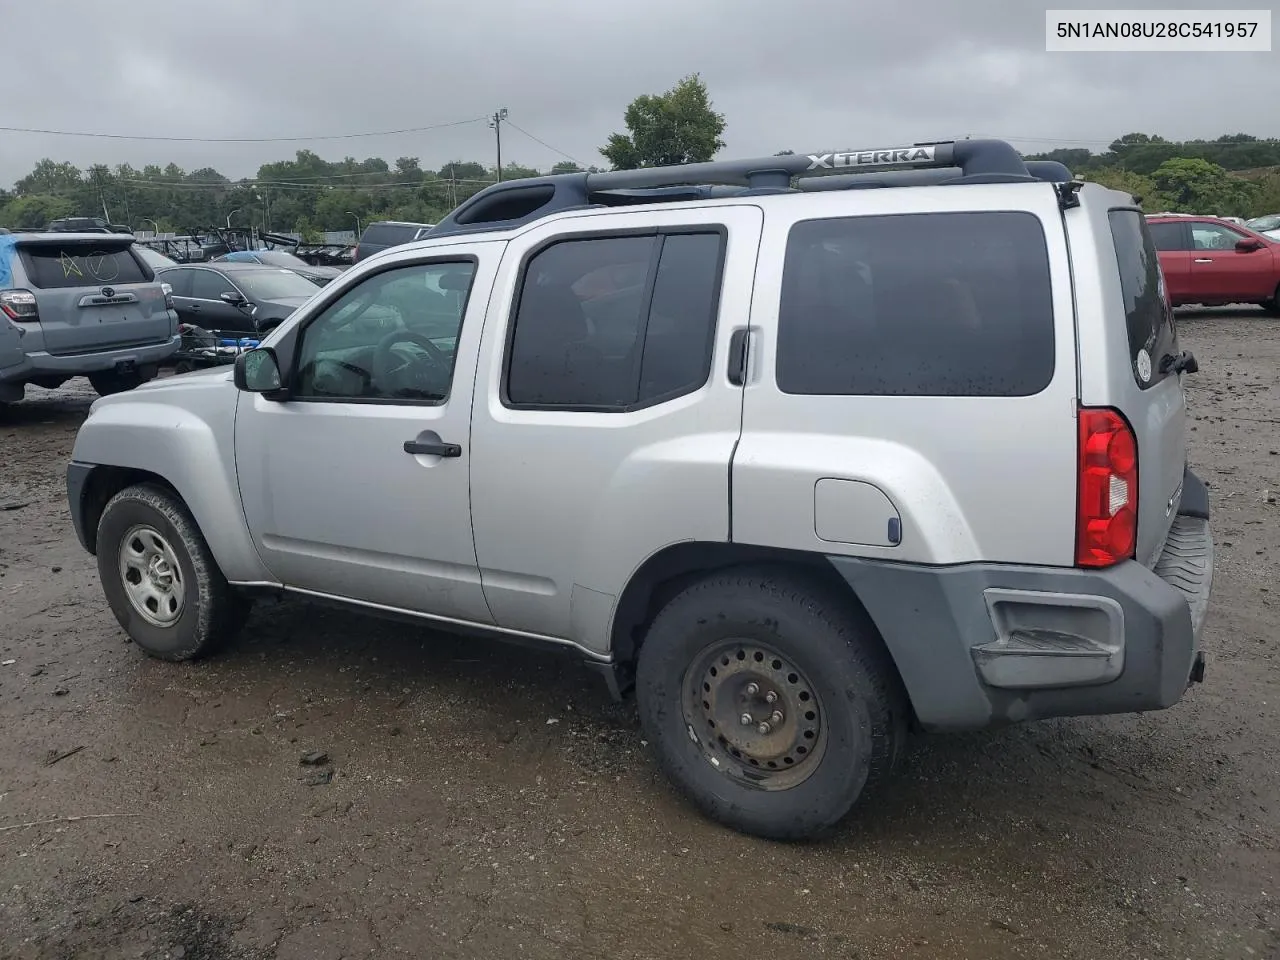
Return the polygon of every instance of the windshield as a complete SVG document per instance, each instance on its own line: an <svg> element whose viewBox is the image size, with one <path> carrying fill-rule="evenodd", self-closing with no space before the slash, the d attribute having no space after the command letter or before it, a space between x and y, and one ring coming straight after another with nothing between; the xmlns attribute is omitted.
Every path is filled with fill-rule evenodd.
<svg viewBox="0 0 1280 960"><path fill-rule="evenodd" d="M255 270L238 271L232 275L236 284L255 300L273 300L293 298L309 298L319 289L314 283L299 275L288 270L265 269Z"/></svg>
<svg viewBox="0 0 1280 960"><path fill-rule="evenodd" d="M1246 223L1246 226L1255 231L1266 231L1280 229L1280 215L1269 215L1251 220Z"/></svg>
<svg viewBox="0 0 1280 960"><path fill-rule="evenodd" d="M305 261L293 254L284 251L272 250L255 251L255 256L260 262L274 266L290 268L303 267L307 266Z"/></svg>

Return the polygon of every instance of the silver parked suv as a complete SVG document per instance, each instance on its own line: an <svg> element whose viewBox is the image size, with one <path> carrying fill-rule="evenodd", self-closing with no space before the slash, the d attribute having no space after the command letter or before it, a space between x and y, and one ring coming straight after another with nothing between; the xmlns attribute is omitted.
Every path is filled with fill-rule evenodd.
<svg viewBox="0 0 1280 960"><path fill-rule="evenodd" d="M144 651L173 661L201 656L239 627L254 593L287 591L519 642L572 650L600 671L618 697L634 689L643 726L664 771L708 814L743 831L779 838L813 837L835 824L895 764L909 727L952 731L1045 717L1155 710L1173 705L1204 671L1199 641L1214 573L1206 488L1187 467L1182 377L1196 362L1180 349L1155 250L1132 196L1074 180L1059 163L1025 163L1006 142L976 141L508 181L481 191L422 239L366 260L318 292L233 369L181 376L96 403L78 437L67 477L72 516L116 618Z"/></svg>
<svg viewBox="0 0 1280 960"><path fill-rule="evenodd" d="M177 319L167 285L157 281L150 266L137 254L131 234L50 232L0 235L0 404L21 400L29 382L52 390L74 376L86 375L97 392L104 395L128 390L156 376L159 365L181 345Z"/></svg>

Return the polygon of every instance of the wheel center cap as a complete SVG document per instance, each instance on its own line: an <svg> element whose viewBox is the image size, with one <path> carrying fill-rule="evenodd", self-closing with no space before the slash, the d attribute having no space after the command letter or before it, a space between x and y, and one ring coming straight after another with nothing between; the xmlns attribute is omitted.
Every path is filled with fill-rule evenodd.
<svg viewBox="0 0 1280 960"><path fill-rule="evenodd" d="M172 587L173 577L172 572L166 560L160 556L155 556L148 563L148 578L152 586L163 591L167 591Z"/></svg>

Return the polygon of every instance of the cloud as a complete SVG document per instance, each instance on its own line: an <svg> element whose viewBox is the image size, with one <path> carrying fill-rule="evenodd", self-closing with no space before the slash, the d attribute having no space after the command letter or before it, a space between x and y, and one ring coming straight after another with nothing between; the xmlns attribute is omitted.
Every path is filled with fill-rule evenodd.
<svg viewBox="0 0 1280 960"><path fill-rule="evenodd" d="M1030 150L1081 142L1099 149L1119 134L1138 129L1174 138L1213 137L1233 131L1273 136L1257 106L1280 96L1280 75L1270 54L1051 54L1044 51L1044 8L998 0L924 0L876 5L827 0L636 0L587 4L581 0L490 0L483 4L429 4L419 0L228 0L212 5L164 0L11 4L4 19L7 37L57 37L35 45L0 112L3 126L171 137L295 137L396 129L470 120L468 124L405 135L274 143L193 143L0 134L0 184L14 181L45 156L77 163L177 163L187 169L211 166L234 178L307 147L327 158L418 156L428 168L456 159L492 160L494 134L480 118L507 106L513 123L554 147L550 149L508 127L503 159L545 168L566 155L584 163L602 163L597 152L634 95L666 89L688 72L702 73L717 108L727 115L725 155L821 150L981 134L1023 139Z"/></svg>

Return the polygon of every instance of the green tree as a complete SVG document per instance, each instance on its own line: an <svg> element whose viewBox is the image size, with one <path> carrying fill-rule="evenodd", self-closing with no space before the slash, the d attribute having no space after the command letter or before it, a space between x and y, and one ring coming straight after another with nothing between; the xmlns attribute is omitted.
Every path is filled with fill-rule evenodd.
<svg viewBox="0 0 1280 960"><path fill-rule="evenodd" d="M0 212L0 221L10 228L29 229L39 229L44 227L49 221L74 215L78 212L74 202L64 197L42 194L26 194L12 199Z"/></svg>
<svg viewBox="0 0 1280 960"><path fill-rule="evenodd" d="M1280 213L1280 172L1272 172L1263 176L1257 182L1257 192L1251 213L1256 216Z"/></svg>
<svg viewBox="0 0 1280 960"><path fill-rule="evenodd" d="M474 180L487 180L492 179L488 169L479 163L471 162L457 161L446 164L439 169L438 175L441 179Z"/></svg>
<svg viewBox="0 0 1280 960"><path fill-rule="evenodd" d="M83 187L84 183L80 169L70 162L57 162L47 158L39 161L31 173L17 182L14 191L20 195L31 194L54 194L71 192Z"/></svg>
<svg viewBox="0 0 1280 960"><path fill-rule="evenodd" d="M629 134L613 133L600 152L614 169L632 169L644 167L708 161L725 145L721 137L725 127L725 117L712 108L706 85L696 73L681 79L675 86L661 94L644 94L633 100L623 116Z"/></svg>
<svg viewBox="0 0 1280 960"><path fill-rule="evenodd" d="M1158 189L1169 197L1173 209L1177 212L1235 216L1245 215L1250 212L1259 191L1257 185L1232 175L1220 166L1200 158L1177 157L1164 162L1153 172L1152 179Z"/></svg>
<svg viewBox="0 0 1280 960"><path fill-rule="evenodd" d="M1106 167L1089 171L1083 175L1085 179L1128 193L1136 198L1145 212L1152 213L1170 210L1171 200L1157 189L1155 182L1150 178L1119 167Z"/></svg>

